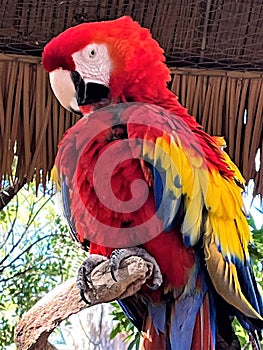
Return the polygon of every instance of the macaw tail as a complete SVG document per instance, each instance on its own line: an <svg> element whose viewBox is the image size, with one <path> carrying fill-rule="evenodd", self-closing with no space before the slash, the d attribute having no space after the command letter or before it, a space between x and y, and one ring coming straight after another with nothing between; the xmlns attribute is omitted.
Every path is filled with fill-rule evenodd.
<svg viewBox="0 0 263 350"><path fill-rule="evenodd" d="M168 302L149 307L149 312L144 327L143 338L140 350L215 350L215 340L214 315L211 313L209 297L207 292L203 297L202 293L195 293L189 296L183 296L171 304Z"/></svg>

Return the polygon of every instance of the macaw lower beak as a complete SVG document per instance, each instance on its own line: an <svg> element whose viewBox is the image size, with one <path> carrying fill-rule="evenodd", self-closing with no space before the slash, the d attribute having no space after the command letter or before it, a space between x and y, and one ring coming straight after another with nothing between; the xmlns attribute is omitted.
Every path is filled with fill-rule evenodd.
<svg viewBox="0 0 263 350"><path fill-rule="evenodd" d="M102 84L94 82L89 82L85 83L79 73L75 71L71 71L71 76L74 86L75 86L77 103L81 111L85 110L85 107L89 107L90 110L95 110L102 107L106 106L110 104L110 92L109 88Z"/></svg>

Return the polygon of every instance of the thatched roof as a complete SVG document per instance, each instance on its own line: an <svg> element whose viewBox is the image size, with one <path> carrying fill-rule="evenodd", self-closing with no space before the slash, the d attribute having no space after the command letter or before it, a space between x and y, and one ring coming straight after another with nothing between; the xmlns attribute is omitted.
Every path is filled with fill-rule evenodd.
<svg viewBox="0 0 263 350"><path fill-rule="evenodd" d="M12 166L15 158L17 166L14 181L19 184L30 181L35 173L37 184L44 183L54 161L58 142L66 129L76 122L79 117L71 115L59 106L50 89L46 73L42 69L40 56L44 45L54 36L68 27L86 21L113 19L125 14L130 15L144 26L149 28L154 36L165 50L168 63L172 70L172 79L171 88L178 96L181 103L189 108L190 113L196 116L198 120L208 132L214 135L224 135L229 146L227 150L247 179L255 178L257 187L256 191L263 193L263 166L258 172L255 166L255 157L258 150L263 154L262 134L263 88L263 4L261 0L232 1L228 0L186 1L136 0L132 1L120 0L81 1L71 0L53 1L16 0L2 2L0 9L0 94L0 177L10 179Z"/></svg>
<svg viewBox="0 0 263 350"><path fill-rule="evenodd" d="M0 52L33 55L40 55L43 47L52 37L69 27L85 21L98 21L112 19L125 15L129 15L146 27L150 29L153 35L165 50L169 64L174 66L215 67L228 69L255 70L263 70L263 47L262 43L263 29L263 0L245 0L241 1L231 0L138 0L63 0L59 1L45 0L16 0L10 1L4 0L0 8Z"/></svg>

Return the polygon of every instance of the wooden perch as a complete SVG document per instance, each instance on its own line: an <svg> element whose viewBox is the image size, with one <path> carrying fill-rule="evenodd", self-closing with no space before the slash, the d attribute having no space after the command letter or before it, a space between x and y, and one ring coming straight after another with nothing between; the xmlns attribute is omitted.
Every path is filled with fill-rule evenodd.
<svg viewBox="0 0 263 350"><path fill-rule="evenodd" d="M90 302L90 305L85 304L80 297L79 291L76 285L76 279L71 279L63 283L46 295L38 302L23 316L16 329L15 336L15 340L18 350L55 350L56 348L48 342L48 337L51 333L60 323L71 315L79 312L88 306L123 298L130 296L137 292L146 281L152 274L153 270L153 265L140 257L132 256L122 261L120 266L115 274L117 282L113 280L110 272L109 261L105 261L92 270L90 277L92 281L93 287L87 292L86 297ZM93 259L91 254L90 259Z"/></svg>

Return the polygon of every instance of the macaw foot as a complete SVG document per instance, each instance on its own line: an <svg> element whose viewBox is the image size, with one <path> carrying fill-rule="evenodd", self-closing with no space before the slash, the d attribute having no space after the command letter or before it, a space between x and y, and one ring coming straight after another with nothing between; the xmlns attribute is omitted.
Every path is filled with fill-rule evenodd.
<svg viewBox="0 0 263 350"><path fill-rule="evenodd" d="M85 292L88 290L94 290L92 281L90 277L91 273L94 268L107 260L107 258L103 256L95 254L92 254L86 259L79 269L77 279L77 287L79 288L81 297L85 303L90 304L90 301L87 300L85 296Z"/></svg>
<svg viewBox="0 0 263 350"><path fill-rule="evenodd" d="M112 252L110 259L110 265L111 275L113 279L117 282L115 275L115 272L119 267L122 261L127 258L133 256L137 256L143 258L144 260L153 264L153 270L151 278L152 278L152 284L151 286L147 284L147 285L150 289L154 290L158 289L161 285L163 281L162 275L159 266L156 261L145 249L137 247L133 247L131 248L121 249L117 249Z"/></svg>

